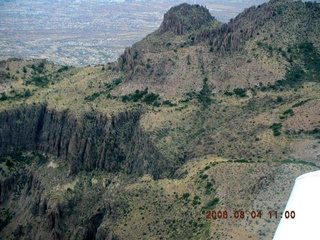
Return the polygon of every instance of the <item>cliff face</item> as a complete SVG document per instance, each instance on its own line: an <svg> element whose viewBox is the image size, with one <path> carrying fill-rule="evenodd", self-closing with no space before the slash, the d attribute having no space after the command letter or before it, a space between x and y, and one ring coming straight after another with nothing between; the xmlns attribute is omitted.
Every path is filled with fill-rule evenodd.
<svg viewBox="0 0 320 240"><path fill-rule="evenodd" d="M0 200L1 208L0 227L1 235L0 239L7 239L12 232L16 240L22 237L33 239L66 239L67 235L80 239L118 239L112 232L105 228L99 228L105 217L105 220L118 218L122 214L118 213L127 207L125 203L114 196L110 197L112 190L108 189L103 189L103 194L101 188L95 188L90 191L84 187L85 182L80 180L75 188L71 187L66 190L59 189L60 184L67 180L63 177L66 169L61 168L52 174L46 171L47 167L39 165L39 170L23 169L7 178L0 180ZM55 186L57 178L59 183ZM35 219L41 219L39 222ZM86 177L90 177L89 173Z"/></svg>
<svg viewBox="0 0 320 240"><path fill-rule="evenodd" d="M0 209L3 213L0 218L0 230L4 236L13 232L14 236L28 236L34 239L65 239L66 233L65 226L71 226L70 234L81 239L118 239L112 232L105 228L99 228L104 219L108 221L119 217L128 205L122 200L117 198L117 192L122 188L119 184L118 176L140 176L144 174L150 174L156 179L171 168L159 151L155 148L149 138L139 126L139 122L142 112L138 110L125 111L111 117L92 112L86 113L80 118L75 118L67 111L60 112L50 109L45 105L39 105L0 112L0 161L2 165L0 181ZM25 157L18 152L37 152L40 159ZM48 159L56 158L59 168L50 166ZM93 176L100 173L104 175L99 178L99 185ZM37 218L42 220L36 223L32 220Z"/></svg>
<svg viewBox="0 0 320 240"><path fill-rule="evenodd" d="M157 178L166 170L163 157L151 143L146 135L139 127L140 111L125 111L116 116L111 117L107 117L100 114L86 113L80 121L70 116L67 111L61 112L57 112L49 109L44 105L31 107L6 111L0 113L0 156L12 153L26 151L38 151L44 153L48 153L64 160L69 164L70 174L84 169L88 170L97 168L112 172L122 169L129 174L141 175L147 173L151 174Z"/></svg>

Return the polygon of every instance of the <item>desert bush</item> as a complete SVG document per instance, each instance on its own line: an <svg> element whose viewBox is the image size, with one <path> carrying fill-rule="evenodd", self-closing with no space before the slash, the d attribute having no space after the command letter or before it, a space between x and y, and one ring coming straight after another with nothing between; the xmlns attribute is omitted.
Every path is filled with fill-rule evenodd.
<svg viewBox="0 0 320 240"><path fill-rule="evenodd" d="M115 86L120 85L118 84L122 83L123 79L122 81L122 78L117 78L112 81Z"/></svg>
<svg viewBox="0 0 320 240"><path fill-rule="evenodd" d="M210 105L212 101L211 97L211 93L207 81L208 83L208 79L206 76L203 80L203 87L197 96L198 101L202 103L204 107L208 107Z"/></svg>
<svg viewBox="0 0 320 240"><path fill-rule="evenodd" d="M182 199L186 199L185 200L189 198L190 194L191 193L185 193L182 195Z"/></svg>
<svg viewBox="0 0 320 240"><path fill-rule="evenodd" d="M8 99L8 98L5 92L2 92L1 94L0 101L4 101Z"/></svg>
<svg viewBox="0 0 320 240"><path fill-rule="evenodd" d="M219 198L215 197L214 199L209 201L204 207L206 209L211 209L215 207L219 202Z"/></svg>
<svg viewBox="0 0 320 240"><path fill-rule="evenodd" d="M93 95L87 96L85 98L85 100L88 101L93 101L98 97L99 97L101 93L100 92L96 92L92 94Z"/></svg>
<svg viewBox="0 0 320 240"><path fill-rule="evenodd" d="M64 71L66 71L70 68L67 66L63 66L56 71L59 73L60 73Z"/></svg>
<svg viewBox="0 0 320 240"><path fill-rule="evenodd" d="M307 102L311 100L309 99L305 100L304 100L298 103L297 103L292 106L293 108L301 106Z"/></svg>
<svg viewBox="0 0 320 240"><path fill-rule="evenodd" d="M236 88L233 90L235 94L241 97L246 97L247 96L246 93L246 89L240 88Z"/></svg>
<svg viewBox="0 0 320 240"><path fill-rule="evenodd" d="M291 108L289 109L284 112L283 111L283 115L286 115L293 116L294 114L293 110Z"/></svg>
<svg viewBox="0 0 320 240"><path fill-rule="evenodd" d="M270 127L273 131L274 136L278 136L282 133L280 131L282 127L282 124L280 123L275 123Z"/></svg>
<svg viewBox="0 0 320 240"><path fill-rule="evenodd" d="M171 107L174 106L178 105L177 104L173 104L170 100L166 100L162 102L163 105L167 105Z"/></svg>
<svg viewBox="0 0 320 240"><path fill-rule="evenodd" d="M229 96L231 96L235 94L232 92L226 91L225 90L224 95Z"/></svg>
<svg viewBox="0 0 320 240"><path fill-rule="evenodd" d="M283 97L279 96L278 95L276 101L279 103L283 102L283 100L284 102Z"/></svg>
<svg viewBox="0 0 320 240"><path fill-rule="evenodd" d="M39 87L46 87L48 85L49 81L49 80L47 76L33 76L30 80L30 82L34 84Z"/></svg>
<svg viewBox="0 0 320 240"><path fill-rule="evenodd" d="M150 92L152 93L147 94L144 98L143 101L147 104L152 104L159 96L160 95Z"/></svg>

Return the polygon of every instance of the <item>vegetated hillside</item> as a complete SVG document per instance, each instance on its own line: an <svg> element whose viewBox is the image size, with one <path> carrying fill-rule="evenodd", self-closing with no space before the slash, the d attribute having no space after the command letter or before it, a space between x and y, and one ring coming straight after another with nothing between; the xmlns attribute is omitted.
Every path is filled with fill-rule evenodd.
<svg viewBox="0 0 320 240"><path fill-rule="evenodd" d="M204 7L183 4L169 10L160 29L125 51L117 63L78 69L65 66L57 66L44 60L27 60L11 59L0 63L0 239L194 239L271 239L279 221L272 212L282 212L296 177L306 172L319 169L320 152L319 53L319 30L319 4L311 3L274 1L246 10L228 24L223 25L210 16ZM212 220L212 214L220 212L221 216Z"/></svg>
<svg viewBox="0 0 320 240"><path fill-rule="evenodd" d="M319 39L319 21L320 15L319 4L288 1L272 1L272 2L249 8L227 24L222 24L213 19L205 21L201 19L203 23L199 30L184 32L178 35L175 29L179 26L189 29L188 22L178 17L180 12L186 11L187 5L181 5L168 11L160 29L132 47L126 50L124 54L119 58L119 69L125 69L127 82L122 86L121 90L126 93L130 92L133 86L139 86L141 89L146 86L151 90L167 96L181 97L189 92L199 92L203 86L203 80L206 76L211 91L231 91L236 87L248 88L275 83L279 80L286 79L293 72L305 71L304 78L316 77L310 75L313 70L316 76L320 71L313 66L319 57L318 52L320 46ZM205 10L200 7L195 7L195 11L199 9ZM214 26L208 28L209 23ZM152 41L155 37L159 41ZM163 31L164 25L167 31ZM176 14L172 13L175 9Z"/></svg>

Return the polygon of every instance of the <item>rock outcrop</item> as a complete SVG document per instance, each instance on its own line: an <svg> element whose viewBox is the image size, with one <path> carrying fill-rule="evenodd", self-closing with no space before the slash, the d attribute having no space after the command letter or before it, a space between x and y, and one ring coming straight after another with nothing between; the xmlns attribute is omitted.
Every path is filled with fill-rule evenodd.
<svg viewBox="0 0 320 240"><path fill-rule="evenodd" d="M7 212L0 218L0 231L5 228L12 228L15 236L28 236L34 239L65 239L66 233L65 225L74 224L74 229L69 233L82 239L118 239L114 233L103 228L99 228L105 216L109 219L118 218L122 210L127 208L127 204L112 194L112 189L97 187L97 191L89 194L84 186L85 181L77 185L78 190L61 188L62 181L56 178L50 180L43 176L45 170L48 175L48 167L43 165L48 155L58 159L63 166L64 178L77 179L79 171L84 170L86 175L94 174L92 170L101 170L112 175L121 174L135 176L140 176L144 174L151 174L154 178L158 178L171 168L146 134L139 126L139 122L142 111L138 110L127 110L112 116L91 112L77 118L67 111L60 112L49 108L45 105L24 107L0 112L0 157L12 157L15 161L9 169L0 179L0 211L4 210L13 202L19 203L19 208L9 207ZM19 152L31 152L38 153L44 158L38 167L18 159ZM41 219L34 228L28 221L24 224L16 224L12 221L14 215ZM91 204L87 196L93 197L95 208L91 211L84 209L82 204ZM82 219L77 219L72 218L75 211ZM23 219L18 219L20 223L24 222ZM55 181L55 183L48 183L48 181Z"/></svg>
<svg viewBox="0 0 320 240"><path fill-rule="evenodd" d="M258 6L253 6L247 9L246 9L235 18L230 20L228 24L224 24L218 29L214 28L210 30L206 29L202 31L195 36L197 42L209 40L212 44L214 51L223 55L227 53L232 53L243 50L244 47L247 40L254 38L261 32L264 27L272 29L272 34L268 37L276 39L276 35L280 35L284 38L288 37L289 41L295 41L300 42L302 36L312 32L318 32L317 25L317 21L320 11L319 7L316 3L306 2L306 3L288 0L284 1L279 1L275 0ZM311 39L313 37L311 33L310 35Z"/></svg>
<svg viewBox="0 0 320 240"><path fill-rule="evenodd" d="M126 71L132 70L137 63L138 62L140 62L143 57L143 53L144 52L135 50L131 47L129 47L125 49L125 51L118 59L117 65L118 69L120 69Z"/></svg>
<svg viewBox="0 0 320 240"><path fill-rule="evenodd" d="M208 9L202 6L198 5L192 5L184 3L174 7L173 7L164 15L164 19L160 27L156 32L151 34L159 38L159 36L168 32L174 35L178 36L190 34L195 32L202 28L207 28L215 22L217 21L210 13ZM136 67L143 64L143 60L145 47L142 40L139 47L135 46L126 48L124 52L118 59L117 64L117 68L126 72L130 72ZM165 37L165 41L169 41L171 40ZM167 44L167 42L163 42L163 44ZM155 48L156 45L151 48Z"/></svg>
<svg viewBox="0 0 320 240"><path fill-rule="evenodd" d="M70 169L70 173L74 173L80 170L101 169L112 172L122 169L128 174L141 175L147 173L151 174L157 178L169 168L161 154L148 139L148 137L139 126L139 120L141 115L141 111L124 111L113 117L108 117L101 114L87 113L80 120L70 116L67 111L59 112L49 109L44 105L36 106L0 112L0 156L17 152L30 151L38 151L42 153L47 153L67 161Z"/></svg>
<svg viewBox="0 0 320 240"><path fill-rule="evenodd" d="M177 35L183 35L191 32L200 28L205 25L210 24L210 22L214 21L214 17L210 13L208 9L199 5L191 5L184 3L172 8L164 15L164 19L160 27L160 32L162 33L170 31Z"/></svg>

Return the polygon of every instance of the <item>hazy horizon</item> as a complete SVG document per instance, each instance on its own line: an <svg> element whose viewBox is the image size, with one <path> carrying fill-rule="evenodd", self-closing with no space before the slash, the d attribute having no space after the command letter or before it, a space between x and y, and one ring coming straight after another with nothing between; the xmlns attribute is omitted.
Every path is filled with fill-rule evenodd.
<svg viewBox="0 0 320 240"><path fill-rule="evenodd" d="M125 47L130 46L158 28L163 20L163 15L173 6L186 2L190 4L197 4L205 6L216 19L222 22L227 22L249 6L260 4L266 1L207 1L203 0L177 1L167 0L158 2L151 0L141 0L137 1L131 0L57 0L49 1L45 0L35 1L22 0L6 1L2 0L0 11L1 20L0 25L0 59L5 59L9 57L28 58L45 58L58 64L79 66L101 64L113 61L122 53Z"/></svg>

